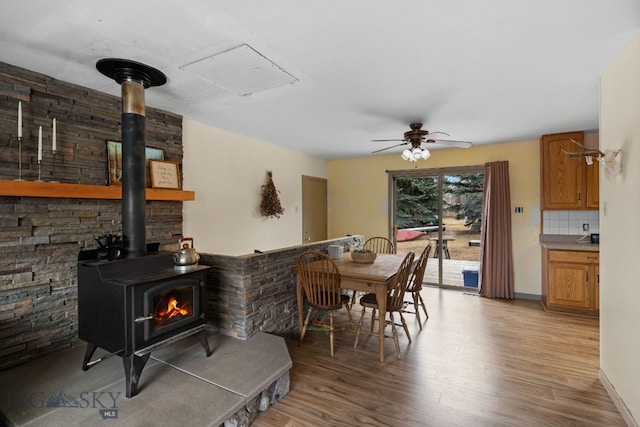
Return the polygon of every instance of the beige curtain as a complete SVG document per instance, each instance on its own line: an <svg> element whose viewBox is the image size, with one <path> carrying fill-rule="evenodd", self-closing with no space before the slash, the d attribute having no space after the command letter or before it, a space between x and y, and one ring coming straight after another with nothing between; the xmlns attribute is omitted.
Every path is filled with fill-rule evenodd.
<svg viewBox="0 0 640 427"><path fill-rule="evenodd" d="M483 204L483 218L481 232L481 248L479 278L479 291L480 295L490 298L514 299L514 281L511 226L511 210L508 165L507 161L485 163L485 174Z"/></svg>

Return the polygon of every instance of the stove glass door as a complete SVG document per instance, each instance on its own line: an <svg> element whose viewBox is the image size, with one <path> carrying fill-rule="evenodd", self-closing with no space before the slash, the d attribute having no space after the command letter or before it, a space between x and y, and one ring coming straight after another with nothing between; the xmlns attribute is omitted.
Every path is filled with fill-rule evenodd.
<svg viewBox="0 0 640 427"><path fill-rule="evenodd" d="M179 280L174 280L154 287L144 292L144 311L154 317L145 323L145 341L155 337L178 328L199 318L200 313L199 300L200 302L199 289L199 281L194 279L183 279Z"/></svg>

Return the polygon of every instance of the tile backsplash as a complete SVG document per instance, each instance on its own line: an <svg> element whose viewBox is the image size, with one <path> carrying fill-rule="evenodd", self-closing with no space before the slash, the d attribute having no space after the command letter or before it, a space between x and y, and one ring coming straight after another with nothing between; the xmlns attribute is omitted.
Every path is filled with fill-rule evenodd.
<svg viewBox="0 0 640 427"><path fill-rule="evenodd" d="M599 233L599 211L595 210L565 211L557 211L543 211L543 234L578 235L595 233ZM583 231L583 224L589 224L589 231Z"/></svg>

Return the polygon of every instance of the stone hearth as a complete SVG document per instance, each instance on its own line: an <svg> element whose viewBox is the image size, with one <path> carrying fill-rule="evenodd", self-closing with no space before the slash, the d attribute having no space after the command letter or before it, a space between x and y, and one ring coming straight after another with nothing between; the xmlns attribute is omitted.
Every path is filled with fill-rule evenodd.
<svg viewBox="0 0 640 427"><path fill-rule="evenodd" d="M122 371L122 360L118 357L107 357L86 372L80 370L86 343L78 342L71 348L57 352L0 373L0 411L10 425L46 425L55 426L72 425L145 426L174 424L181 425L218 426L223 425L248 426L258 413L286 395L289 390L289 371L292 365L284 339L273 335L259 333L245 341L216 334L208 338L214 354L207 358L196 340L186 339L154 351L140 378L139 394L129 400L125 396L125 383Z"/></svg>

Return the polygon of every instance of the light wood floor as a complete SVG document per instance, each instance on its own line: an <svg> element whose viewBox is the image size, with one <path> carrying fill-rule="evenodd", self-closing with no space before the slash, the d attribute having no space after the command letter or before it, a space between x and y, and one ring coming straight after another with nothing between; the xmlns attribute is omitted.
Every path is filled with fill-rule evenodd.
<svg viewBox="0 0 640 427"><path fill-rule="evenodd" d="M379 363L376 337L364 340L357 350L353 350L353 338L348 329L336 336L336 357L329 357L329 335L317 331L309 333L300 347L295 339L286 339L293 362L290 393L258 417L253 426L474 426L626 426L598 379L599 357L598 319L544 312L539 302L492 300L454 290L424 288L423 296L427 302L430 317L420 333L414 315L406 314L413 340L411 345L401 332L402 360L396 360L392 338L385 341L386 361ZM354 305L354 313L358 319L360 306ZM344 311L339 320L346 322Z"/></svg>

